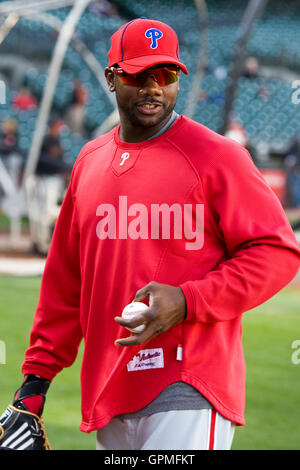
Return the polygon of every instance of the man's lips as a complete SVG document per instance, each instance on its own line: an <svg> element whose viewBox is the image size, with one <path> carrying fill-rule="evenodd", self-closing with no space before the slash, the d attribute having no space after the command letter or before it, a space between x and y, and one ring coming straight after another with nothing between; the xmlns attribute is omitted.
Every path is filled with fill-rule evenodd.
<svg viewBox="0 0 300 470"><path fill-rule="evenodd" d="M136 105L138 109L142 114L151 115L155 114L160 111L161 107L162 109L162 104L157 102L143 102L141 103L137 103L137 105Z"/></svg>

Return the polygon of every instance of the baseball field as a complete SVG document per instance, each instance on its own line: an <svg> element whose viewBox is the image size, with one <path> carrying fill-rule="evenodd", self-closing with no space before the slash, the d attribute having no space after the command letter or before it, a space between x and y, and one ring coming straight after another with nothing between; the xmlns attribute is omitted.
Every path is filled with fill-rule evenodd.
<svg viewBox="0 0 300 470"><path fill-rule="evenodd" d="M300 450L299 406L300 386L300 348L295 341L300 339L300 291L297 286L289 285L266 303L244 315L243 326L243 337L247 371L246 396L246 426L237 428L232 449L253 450ZM1 312L1 321L0 338L2 349L0 368L1 385L0 390L0 414L11 401L13 393L19 386L22 379L20 368L30 332L33 316L39 293L40 277L16 277L2 276L0 284ZM95 449L95 433L88 435L79 431L80 415L80 365L82 352L81 348L77 359L73 366L61 372L55 379L48 393L44 416L47 432L52 448L56 450Z"/></svg>

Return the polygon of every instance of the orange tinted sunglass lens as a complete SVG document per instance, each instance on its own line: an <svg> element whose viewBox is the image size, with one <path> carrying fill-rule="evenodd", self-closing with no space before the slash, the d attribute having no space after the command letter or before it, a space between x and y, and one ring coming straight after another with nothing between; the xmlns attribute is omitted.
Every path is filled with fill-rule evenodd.
<svg viewBox="0 0 300 470"><path fill-rule="evenodd" d="M152 76L154 80L158 83L159 86L165 86L174 83L178 80L179 70L178 70L165 67L157 69L149 70L136 74L129 74L125 73L122 69L118 68L118 69L114 68L114 71L120 78L121 83L132 86L142 86L148 77Z"/></svg>

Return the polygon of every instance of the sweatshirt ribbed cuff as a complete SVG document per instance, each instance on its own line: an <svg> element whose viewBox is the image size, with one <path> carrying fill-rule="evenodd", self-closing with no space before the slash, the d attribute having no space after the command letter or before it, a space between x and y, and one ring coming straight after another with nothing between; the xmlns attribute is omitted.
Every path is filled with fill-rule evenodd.
<svg viewBox="0 0 300 470"><path fill-rule="evenodd" d="M186 303L186 314L185 321L195 321L196 319L196 313L195 302L193 292L191 286L190 287L191 282L186 282L186 283L179 285L182 290L185 297Z"/></svg>

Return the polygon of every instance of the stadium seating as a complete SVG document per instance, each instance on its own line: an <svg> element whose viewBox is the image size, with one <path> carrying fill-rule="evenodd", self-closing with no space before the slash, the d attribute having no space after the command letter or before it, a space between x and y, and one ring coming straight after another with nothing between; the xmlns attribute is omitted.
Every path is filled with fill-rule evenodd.
<svg viewBox="0 0 300 470"><path fill-rule="evenodd" d="M300 37L300 10L295 1L287 5L275 0L267 8L260 22L257 23L247 48L247 55L257 57L261 66L274 67L273 77L268 76L252 79L240 78L233 105L233 113L237 116L244 127L252 144L282 142L289 142L300 130L299 107L292 103L291 96L292 92L291 79L285 79L275 73L279 67L291 68L295 71L300 67L300 51L298 46ZM102 67L106 66L110 35L122 24L133 17L143 16L156 18L167 22L177 30L181 46L181 56L190 71L190 76L181 78L181 91L176 108L179 113L185 112L188 93L195 71L199 49L199 20L194 1L180 0L127 2L123 0L115 2L121 15L108 17L104 15L96 15L89 7L80 19L75 36L82 40L99 61ZM225 1L210 0L208 4L208 32L207 41L208 64L201 86L202 93L197 102L194 118L216 131L220 129L223 117L223 108L227 85L230 62L233 57L237 35L237 29L244 11L244 4L235 0ZM36 97L41 98L47 75L47 67L58 35L46 24L26 18L20 20L1 46L1 54L18 54L20 41L22 37L22 54L33 61L32 70L24 70L24 79ZM71 83L75 77L80 78L88 90L91 98L86 109L85 121L87 132L91 135L103 122L113 108L104 91L77 51L70 45L66 54L53 101L53 112L63 114L69 102ZM32 111L28 119L8 107L14 90L8 90L6 107L0 109L0 118L13 114L19 121L20 145L24 153L29 149L38 111ZM62 137L67 158L75 159L77 149L86 139L67 133ZM63 22L71 8L64 8L50 12ZM221 69L226 73L220 76L217 72Z"/></svg>

